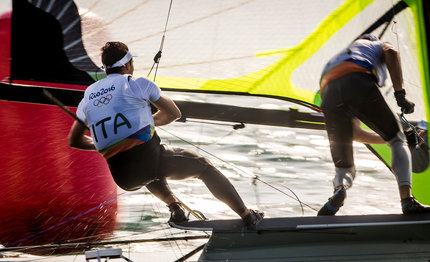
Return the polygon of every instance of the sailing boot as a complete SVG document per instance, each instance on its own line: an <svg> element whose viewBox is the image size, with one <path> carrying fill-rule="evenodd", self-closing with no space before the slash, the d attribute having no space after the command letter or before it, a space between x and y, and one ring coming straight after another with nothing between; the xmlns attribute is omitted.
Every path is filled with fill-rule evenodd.
<svg viewBox="0 0 430 262"><path fill-rule="evenodd" d="M430 213L430 208L429 206L425 206L421 204L413 197L409 197L401 200L402 210L403 214L409 214L426 213Z"/></svg>
<svg viewBox="0 0 430 262"><path fill-rule="evenodd" d="M262 221L264 217L264 213L259 211L250 209L250 213L248 214L244 217L242 219L244 223L249 230L256 230L257 225Z"/></svg>
<svg viewBox="0 0 430 262"><path fill-rule="evenodd" d="M318 215L319 216L334 216L343 204L346 197L346 188L343 186L339 186L335 191L333 196L330 198L328 200L323 207L319 210Z"/></svg>
<svg viewBox="0 0 430 262"><path fill-rule="evenodd" d="M173 202L172 204L168 205L168 207L171 213L170 218L168 222L183 222L188 221L188 218L187 218L183 209L180 203L178 202Z"/></svg>

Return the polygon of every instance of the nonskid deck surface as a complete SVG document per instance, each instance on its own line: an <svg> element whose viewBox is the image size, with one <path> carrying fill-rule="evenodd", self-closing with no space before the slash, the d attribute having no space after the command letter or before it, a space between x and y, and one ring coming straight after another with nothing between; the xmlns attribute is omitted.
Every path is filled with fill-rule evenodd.
<svg viewBox="0 0 430 262"><path fill-rule="evenodd" d="M243 223L240 219L228 220L194 221L172 224L174 227L186 230L204 230L213 232L198 261L314 261L370 261L374 262L409 261L430 261L430 214L411 215L391 214L386 215L333 216L329 217L297 217L265 218L258 226L256 230L247 230Z"/></svg>
<svg viewBox="0 0 430 262"><path fill-rule="evenodd" d="M394 214L382 215L364 215L342 216L323 216L301 217L292 217L266 218L257 226L256 230L261 231L276 231L283 230L287 231L292 230L323 229L328 228L360 227L383 226L405 225L420 224L430 224L430 214L416 214L412 215ZM215 231L219 232L226 231L244 231L244 223L239 219L229 219L227 220L218 220L192 221L177 223L171 223L171 226L176 228L190 230Z"/></svg>

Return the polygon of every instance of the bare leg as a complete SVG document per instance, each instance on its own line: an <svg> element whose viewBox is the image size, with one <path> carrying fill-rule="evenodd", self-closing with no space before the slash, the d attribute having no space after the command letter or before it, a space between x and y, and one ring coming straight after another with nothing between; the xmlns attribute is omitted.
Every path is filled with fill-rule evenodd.
<svg viewBox="0 0 430 262"><path fill-rule="evenodd" d="M174 195L169 186L165 180L156 180L146 185L146 186L149 191L155 196L168 205L169 205L175 202L178 202L178 200Z"/></svg>
<svg viewBox="0 0 430 262"><path fill-rule="evenodd" d="M411 187L407 185L403 185L405 186L399 186L399 188L400 198L403 199L412 197L411 191Z"/></svg>
<svg viewBox="0 0 430 262"><path fill-rule="evenodd" d="M353 118L353 131L354 141L360 142L366 144L386 144L386 141L383 140L382 137L372 130L365 130L361 128L360 124L360 120L356 118Z"/></svg>
<svg viewBox="0 0 430 262"><path fill-rule="evenodd" d="M246 216L249 212L238 193L228 179L205 158L194 152L189 150L178 148L168 148L162 151L161 155L160 176L167 179L175 179L179 180L193 177L201 179L205 184L211 193L218 199L226 204L241 217Z"/></svg>

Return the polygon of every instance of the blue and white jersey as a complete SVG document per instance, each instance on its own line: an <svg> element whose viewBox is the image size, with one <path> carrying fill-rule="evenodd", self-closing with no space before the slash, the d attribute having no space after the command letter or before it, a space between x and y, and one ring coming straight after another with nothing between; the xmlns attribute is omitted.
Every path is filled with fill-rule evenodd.
<svg viewBox="0 0 430 262"><path fill-rule="evenodd" d="M383 86L387 77L387 70L386 65L384 60L384 56L382 47L385 43L381 41L371 41L364 39L360 39L355 41L349 46L343 50L330 60L326 65L323 70L322 76L324 76L330 69L339 64L345 61L350 61L355 63L366 68L376 76L379 85Z"/></svg>
<svg viewBox="0 0 430 262"><path fill-rule="evenodd" d="M123 140L144 129L154 130L154 122L149 101L157 101L160 97L160 90L156 84L145 78L134 78L129 75L111 74L105 78L96 82L88 87L85 92L84 97L79 104L77 111L78 118L88 124L96 149L100 151Z"/></svg>

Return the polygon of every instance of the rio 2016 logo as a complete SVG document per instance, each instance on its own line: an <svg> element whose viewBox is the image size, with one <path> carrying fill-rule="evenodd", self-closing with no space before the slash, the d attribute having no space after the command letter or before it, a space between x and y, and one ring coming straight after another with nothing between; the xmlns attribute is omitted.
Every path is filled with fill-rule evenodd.
<svg viewBox="0 0 430 262"><path fill-rule="evenodd" d="M98 107L102 107L104 105L110 104L109 103L112 99L112 95L110 94L107 95L103 97L100 97L100 98L93 101L93 105Z"/></svg>

